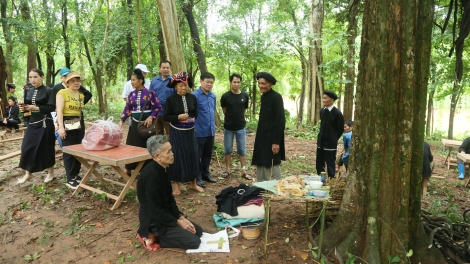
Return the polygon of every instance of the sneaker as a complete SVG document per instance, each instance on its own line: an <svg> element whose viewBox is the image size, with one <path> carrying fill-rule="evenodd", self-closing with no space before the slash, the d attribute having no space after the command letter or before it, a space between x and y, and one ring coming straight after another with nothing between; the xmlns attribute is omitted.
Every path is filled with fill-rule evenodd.
<svg viewBox="0 0 470 264"><path fill-rule="evenodd" d="M80 183L82 181L82 177L79 176L79 175L75 175L77 176L73 179L77 182Z"/></svg>
<svg viewBox="0 0 470 264"><path fill-rule="evenodd" d="M72 189L74 189L74 190L78 188L79 184L76 180L72 180L68 182L67 181L66 186L67 186Z"/></svg>

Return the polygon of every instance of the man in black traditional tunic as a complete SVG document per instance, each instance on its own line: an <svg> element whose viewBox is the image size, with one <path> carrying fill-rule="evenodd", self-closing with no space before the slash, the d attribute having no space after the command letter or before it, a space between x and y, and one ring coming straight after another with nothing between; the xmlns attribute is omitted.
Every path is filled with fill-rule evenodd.
<svg viewBox="0 0 470 264"><path fill-rule="evenodd" d="M266 72L259 72L256 76L258 82L258 86L262 94L260 112L253 153L252 164L257 166L256 176L258 182L274 179L281 179L281 175L280 166L281 160L285 160L284 132L285 126L285 121L283 101L282 96L271 88L277 83L276 79L270 74Z"/></svg>
<svg viewBox="0 0 470 264"><path fill-rule="evenodd" d="M324 106L324 108L320 110L320 118L321 122L320 129L317 140L317 150L316 165L317 175L325 171L325 162L327 169L327 173L330 178L335 177L335 163L337 148L337 143L344 130L344 118L342 113L333 105L334 101L338 99L338 96L332 91L325 90L322 99Z"/></svg>

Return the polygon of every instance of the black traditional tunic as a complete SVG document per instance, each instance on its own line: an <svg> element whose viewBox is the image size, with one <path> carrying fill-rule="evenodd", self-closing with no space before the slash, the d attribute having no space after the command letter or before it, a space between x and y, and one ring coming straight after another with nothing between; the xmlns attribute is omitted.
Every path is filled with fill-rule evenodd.
<svg viewBox="0 0 470 264"><path fill-rule="evenodd" d="M320 129L317 140L317 147L325 149L337 149L337 144L344 131L344 118L342 113L335 107L333 107L330 112L327 108L323 108L320 112L320 118L321 120Z"/></svg>
<svg viewBox="0 0 470 264"><path fill-rule="evenodd" d="M174 155L174 162L171 166L172 168L171 180L177 182L188 182L194 180L197 176L199 172L198 147L195 131L194 122L178 122L178 115L181 114L187 113L190 118L197 118L198 113L198 109L196 97L190 93L183 96L175 94L168 98L164 109L163 120L171 122L170 133L170 142L172 146Z"/></svg>
<svg viewBox="0 0 470 264"><path fill-rule="evenodd" d="M51 114L55 109L55 99L52 95L52 89L43 85L39 86L41 87L36 88L32 86L28 86L24 91L24 103L30 105L35 105L39 107L39 111L32 112L30 118L30 122L26 130L24 138L22 142L21 151L21 156L19 166L21 168L32 173L41 171L54 165L55 163L55 143L54 126L50 112Z"/></svg>
<svg viewBox="0 0 470 264"><path fill-rule="evenodd" d="M252 161L252 165L267 167L269 168L273 165L280 165L281 160L285 160L285 146L284 137L285 121L283 101L282 96L272 89L261 96L261 102L259 118L255 141ZM272 151L272 144L278 144L280 147L278 154L274 155Z"/></svg>
<svg viewBox="0 0 470 264"><path fill-rule="evenodd" d="M150 225L152 222L156 227L159 234L165 234L166 229L169 227L176 227L178 218L183 215L179 210L175 200L172 194L172 187L168 172L159 164L155 160L151 160L142 170L140 173L137 184L137 194L140 205L139 216L140 226L137 233L144 237L148 237Z"/></svg>

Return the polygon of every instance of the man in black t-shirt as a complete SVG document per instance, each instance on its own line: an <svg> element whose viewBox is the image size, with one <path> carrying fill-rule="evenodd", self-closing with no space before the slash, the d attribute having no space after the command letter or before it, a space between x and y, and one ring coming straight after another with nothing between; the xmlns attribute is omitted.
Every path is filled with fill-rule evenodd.
<svg viewBox="0 0 470 264"><path fill-rule="evenodd" d="M231 89L222 95L220 103L225 116L224 123L224 149L226 170L222 175L222 177L226 177L230 175L231 160L231 156L233 149L233 142L234 136L236 137L237 149L242 169L242 177L250 180L253 178L246 173L246 134L245 127L246 123L245 118L245 113L248 106L248 101L249 99L248 94L240 90L242 78L240 74L234 73L229 77Z"/></svg>

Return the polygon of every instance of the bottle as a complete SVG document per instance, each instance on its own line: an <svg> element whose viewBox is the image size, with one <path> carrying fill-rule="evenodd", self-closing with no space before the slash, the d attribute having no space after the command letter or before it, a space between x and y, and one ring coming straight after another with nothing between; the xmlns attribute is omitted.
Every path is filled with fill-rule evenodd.
<svg viewBox="0 0 470 264"><path fill-rule="evenodd" d="M326 177L326 172L322 172L320 173L321 175L321 181L324 182L325 182L327 178Z"/></svg>

